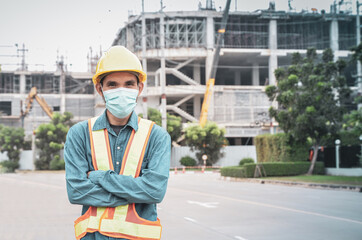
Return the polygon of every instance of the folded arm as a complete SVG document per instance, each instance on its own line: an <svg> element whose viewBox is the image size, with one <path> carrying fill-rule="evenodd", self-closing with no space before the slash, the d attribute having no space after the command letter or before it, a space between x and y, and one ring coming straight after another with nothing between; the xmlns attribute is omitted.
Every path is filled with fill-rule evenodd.
<svg viewBox="0 0 362 240"><path fill-rule="evenodd" d="M161 202L165 194L168 180L169 172L171 149L171 142L170 137L166 132L162 131L161 134L156 134L155 138L150 139L148 152L146 161L148 161L147 168L142 170L142 174L139 178L134 178L130 176L120 175L111 170L105 171L91 171L88 178L94 183L102 187L102 188L118 197L124 198L130 203L148 203L148 204Z"/></svg>
<svg viewBox="0 0 362 240"><path fill-rule="evenodd" d="M89 171L94 170L88 163L86 155L86 144L90 144L86 142L86 136L79 125L70 129L68 133L66 143L65 142L64 154L66 173L66 179L68 196L69 200L72 204L76 204L100 207L114 207L127 204L127 200L121 197L116 196L100 186L94 183L88 179L87 174Z"/></svg>

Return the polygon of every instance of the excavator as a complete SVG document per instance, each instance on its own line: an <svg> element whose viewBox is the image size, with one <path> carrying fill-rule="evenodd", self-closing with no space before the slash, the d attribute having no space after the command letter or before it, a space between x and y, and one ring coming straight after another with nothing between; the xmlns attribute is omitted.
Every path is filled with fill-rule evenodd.
<svg viewBox="0 0 362 240"><path fill-rule="evenodd" d="M21 110L21 115L22 125L24 128L24 118L26 117L30 110L34 101L34 99L36 100L43 110L49 117L51 120L53 112L49 106L46 102L43 97L40 97L37 93L37 89L36 87L32 87L30 91L26 100L26 108L24 112L22 107Z"/></svg>

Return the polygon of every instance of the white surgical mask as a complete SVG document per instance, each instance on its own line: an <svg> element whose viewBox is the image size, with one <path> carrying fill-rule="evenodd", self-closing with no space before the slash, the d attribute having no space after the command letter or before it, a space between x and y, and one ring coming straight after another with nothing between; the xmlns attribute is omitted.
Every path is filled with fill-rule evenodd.
<svg viewBox="0 0 362 240"><path fill-rule="evenodd" d="M113 89L105 91L102 90L106 103L106 108L116 117L121 119L127 117L134 109L136 105L136 101L138 96L139 91L135 89L124 88L120 87L120 88Z"/></svg>

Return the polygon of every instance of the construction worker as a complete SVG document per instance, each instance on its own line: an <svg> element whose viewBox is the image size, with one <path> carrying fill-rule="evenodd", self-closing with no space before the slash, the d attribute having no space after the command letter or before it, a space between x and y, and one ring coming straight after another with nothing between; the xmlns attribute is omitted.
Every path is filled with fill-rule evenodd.
<svg viewBox="0 0 362 240"><path fill-rule="evenodd" d="M161 226L160 221L157 217L156 204L161 202L165 194L169 173L171 142L169 134L163 129L152 122L138 117L134 111L138 97L142 91L146 77L139 60L132 52L121 46L113 46L98 61L96 72L93 78L96 90L105 101L106 109L102 115L76 124L69 130L66 141L64 155L66 166L66 177L68 197L71 203L83 205L82 214L75 222L75 231L76 239L90 240L119 239L155 240L161 238Z"/></svg>

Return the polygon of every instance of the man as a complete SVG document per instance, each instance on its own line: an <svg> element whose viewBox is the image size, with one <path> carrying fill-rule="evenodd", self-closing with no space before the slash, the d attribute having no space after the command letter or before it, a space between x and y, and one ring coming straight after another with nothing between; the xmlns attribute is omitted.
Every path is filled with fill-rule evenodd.
<svg viewBox="0 0 362 240"><path fill-rule="evenodd" d="M96 72L93 78L96 90L104 100L106 104L106 110L102 115L74 125L68 132L64 154L66 165L66 177L68 197L71 203L83 205L82 214L75 222L75 230L76 238L85 240L124 239L154 240L161 238L161 227L156 210L156 204L161 202L165 194L169 173L171 142L169 134L162 128L145 119L138 118L134 110L137 98L142 91L146 77L139 60L135 55L125 48L120 46L114 46L107 51L98 62Z"/></svg>

